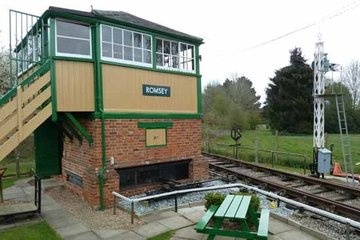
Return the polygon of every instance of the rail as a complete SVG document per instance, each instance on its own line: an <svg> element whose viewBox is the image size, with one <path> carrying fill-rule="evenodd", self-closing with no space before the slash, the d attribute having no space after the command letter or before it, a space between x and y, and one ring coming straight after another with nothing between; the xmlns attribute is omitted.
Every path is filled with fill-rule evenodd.
<svg viewBox="0 0 360 240"><path fill-rule="evenodd" d="M256 187L249 186L241 183L236 183L234 184L230 184L208 187L196 188L183 190L179 190L171 192L165 193L133 199L127 197L116 192L112 192L114 197L113 214L116 214L116 209L117 205L116 200L118 198L122 199L131 203L131 224L135 223L134 222L135 211L135 203L147 200L153 199L170 196L175 196L175 211L176 213L178 208L177 203L177 196L181 194L189 193L194 192L207 191L230 188L234 188L238 187L247 189L261 194L266 196L279 202L283 202L322 216L328 218L346 225L348 231L349 233L349 226L360 230L360 222L355 221L351 219L340 216L323 210L295 201L278 195L274 193L262 190Z"/></svg>

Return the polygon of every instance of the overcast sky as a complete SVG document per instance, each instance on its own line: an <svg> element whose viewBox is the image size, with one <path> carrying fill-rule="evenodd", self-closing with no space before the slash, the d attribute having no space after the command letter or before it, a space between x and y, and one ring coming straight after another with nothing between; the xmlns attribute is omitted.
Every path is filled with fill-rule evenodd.
<svg viewBox="0 0 360 240"><path fill-rule="evenodd" d="M115 1L97 0L86 1L82 0L44 0L38 1L22 0L1 0L0 5L0 45L8 44L9 9L40 15L50 6L54 6L86 11L91 11L91 4L94 9L111 10L121 10L180 31L203 38L205 43L199 48L202 59L200 67L203 88L210 82L222 82L233 74L243 75L250 79L253 83L258 95L262 96L261 101L265 101L265 89L269 82L269 78L273 77L276 70L289 64L289 51L295 47L300 47L309 63L313 60L315 45L320 31L330 62L346 66L353 60L360 60L360 0L295 0L239 0L205 1L183 0L179 1L165 0L119 0ZM282 38L280 37L294 31L294 33Z"/></svg>

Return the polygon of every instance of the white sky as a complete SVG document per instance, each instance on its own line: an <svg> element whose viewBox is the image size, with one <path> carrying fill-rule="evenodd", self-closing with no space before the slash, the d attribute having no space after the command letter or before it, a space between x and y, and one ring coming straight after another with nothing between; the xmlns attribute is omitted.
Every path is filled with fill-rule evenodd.
<svg viewBox="0 0 360 240"><path fill-rule="evenodd" d="M258 95L262 96L261 101L265 101L265 89L269 82L269 78L273 77L275 71L289 64L289 51L295 47L301 47L305 57L309 63L313 60L315 45L320 31L329 60L333 63L338 63L344 66L348 65L351 60L360 60L360 0L292 0L241 0L205 1L183 0L179 1L167 0L110 0L42 0L38 1L22 0L1 0L0 5L0 45L8 44L9 9L40 15L50 6L54 6L86 11L90 11L90 4L96 9L124 11L177 30L203 38L205 43L199 50L202 57L200 68L203 88L210 82L222 82L233 74L243 75L250 79L253 83ZM244 50L313 23L317 23L311 27L265 45L248 50ZM325 17L335 13L340 13L335 17L321 21ZM354 9L345 11L350 8Z"/></svg>

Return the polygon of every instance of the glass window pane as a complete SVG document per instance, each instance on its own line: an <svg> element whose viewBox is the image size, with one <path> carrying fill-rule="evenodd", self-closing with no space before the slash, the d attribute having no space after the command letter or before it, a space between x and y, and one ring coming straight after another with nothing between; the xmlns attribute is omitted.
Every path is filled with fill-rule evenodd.
<svg viewBox="0 0 360 240"><path fill-rule="evenodd" d="M121 29L113 28L113 42L115 43L122 44L122 31Z"/></svg>
<svg viewBox="0 0 360 240"><path fill-rule="evenodd" d="M186 64L186 58L181 57L180 60L180 68L183 69L187 69Z"/></svg>
<svg viewBox="0 0 360 240"><path fill-rule="evenodd" d="M151 50L151 37L146 35L143 35L143 48L149 50Z"/></svg>
<svg viewBox="0 0 360 240"><path fill-rule="evenodd" d="M142 35L138 33L134 33L134 46L140 48L142 47Z"/></svg>
<svg viewBox="0 0 360 240"><path fill-rule="evenodd" d="M176 42L171 42L171 54L176 55L178 55L178 43Z"/></svg>
<svg viewBox="0 0 360 240"><path fill-rule="evenodd" d="M170 59L170 55L164 55L164 66L169 67L171 67Z"/></svg>
<svg viewBox="0 0 360 240"><path fill-rule="evenodd" d="M164 41L164 53L170 54L170 41Z"/></svg>
<svg viewBox="0 0 360 240"><path fill-rule="evenodd" d="M164 42L160 39L156 39L156 52L162 53L163 51L162 42Z"/></svg>
<svg viewBox="0 0 360 240"><path fill-rule="evenodd" d="M121 59L123 59L123 50L121 45L113 45L114 51L113 49L114 53L114 58Z"/></svg>
<svg viewBox="0 0 360 240"><path fill-rule="evenodd" d="M105 57L112 57L112 48L111 44L107 43L102 43L102 56Z"/></svg>
<svg viewBox="0 0 360 240"><path fill-rule="evenodd" d="M187 57L190 58L194 58L194 46L190 45L188 45L187 52Z"/></svg>
<svg viewBox="0 0 360 240"><path fill-rule="evenodd" d="M140 49L134 49L134 61L138 62L142 62L142 50Z"/></svg>
<svg viewBox="0 0 360 240"><path fill-rule="evenodd" d="M112 40L112 35L111 37L112 32L110 27L102 25L102 40L104 41L111 42Z"/></svg>
<svg viewBox="0 0 360 240"><path fill-rule="evenodd" d="M90 37L89 26L78 24L60 21L58 20L57 19L56 24L57 35L74 37L81 38L90 39Z"/></svg>
<svg viewBox="0 0 360 240"><path fill-rule="evenodd" d="M186 69L191 70L195 70L195 68L194 59L192 59L188 61L188 65L187 66L188 68Z"/></svg>
<svg viewBox="0 0 360 240"><path fill-rule="evenodd" d="M173 56L172 59L172 67L175 68L179 68L179 58L177 56Z"/></svg>
<svg viewBox="0 0 360 240"><path fill-rule="evenodd" d="M144 50L144 62L147 63L151 64L151 51L148 51Z"/></svg>
<svg viewBox="0 0 360 240"><path fill-rule="evenodd" d="M129 47L124 47L124 59L126 60L133 61L133 48Z"/></svg>
<svg viewBox="0 0 360 240"><path fill-rule="evenodd" d="M62 53L76 54L83 55L90 55L90 42L87 40L72 39L61 37L57 37L57 52Z"/></svg>
<svg viewBox="0 0 360 240"><path fill-rule="evenodd" d="M133 39L132 32L124 30L124 45L131 46L133 46Z"/></svg>
<svg viewBox="0 0 360 240"><path fill-rule="evenodd" d="M156 54L156 65L159 66L163 66L163 55L161 54Z"/></svg>

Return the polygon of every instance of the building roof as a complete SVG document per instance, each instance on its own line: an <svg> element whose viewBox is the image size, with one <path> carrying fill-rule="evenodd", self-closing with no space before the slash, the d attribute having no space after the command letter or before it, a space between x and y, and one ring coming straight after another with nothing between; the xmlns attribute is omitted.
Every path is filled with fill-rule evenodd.
<svg viewBox="0 0 360 240"><path fill-rule="evenodd" d="M133 27L141 29L159 33L193 41L202 44L204 39L184 33L150 21L122 11L98 10L93 10L89 12L80 11L71 9L61 8L50 6L46 14L68 14L78 16L93 18L98 19L118 22L120 24L124 24Z"/></svg>

